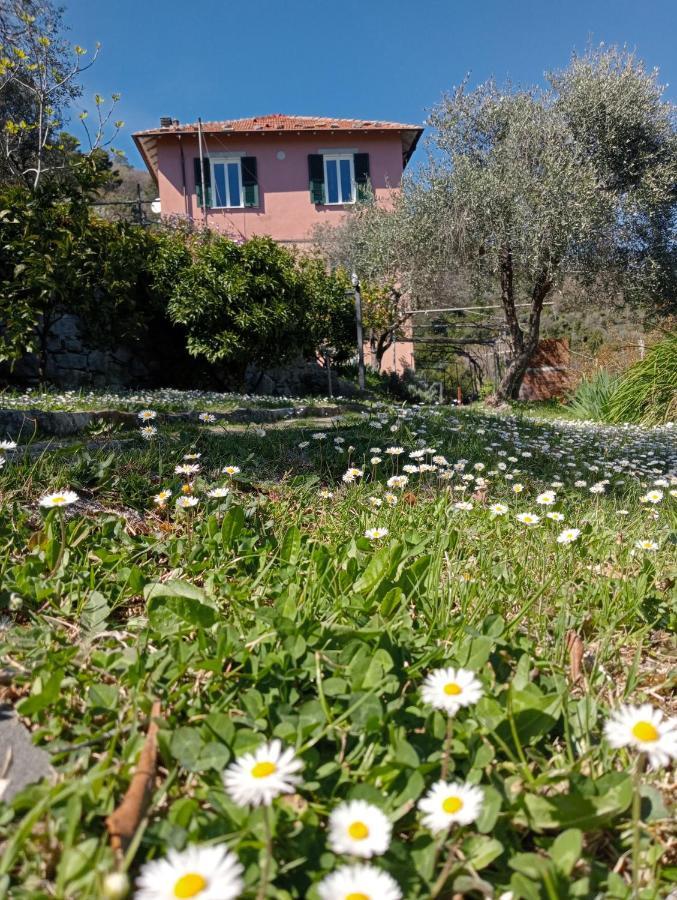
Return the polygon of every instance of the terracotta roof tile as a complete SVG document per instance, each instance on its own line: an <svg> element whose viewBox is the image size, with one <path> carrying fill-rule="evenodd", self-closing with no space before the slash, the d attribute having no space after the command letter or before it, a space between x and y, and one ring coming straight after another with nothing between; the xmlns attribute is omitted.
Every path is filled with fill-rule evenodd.
<svg viewBox="0 0 677 900"><path fill-rule="evenodd" d="M298 131L337 130L349 131L358 130L380 131L385 130L395 131L422 130L420 125L406 124L375 120L342 119L308 116L293 116L281 114L275 114L248 118L201 123L204 132ZM190 123L155 128L137 132L136 135L151 135L169 133L188 133L197 131L199 123Z"/></svg>

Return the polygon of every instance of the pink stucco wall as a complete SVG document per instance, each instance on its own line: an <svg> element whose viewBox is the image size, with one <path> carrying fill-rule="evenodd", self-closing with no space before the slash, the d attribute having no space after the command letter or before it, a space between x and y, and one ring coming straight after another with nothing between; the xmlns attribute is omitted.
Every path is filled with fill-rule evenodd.
<svg viewBox="0 0 677 900"><path fill-rule="evenodd" d="M213 155L226 155L230 152L257 157L260 207L231 210L207 210L205 218L197 203L194 180L194 158L199 155L197 136L183 134L180 139L184 157L185 187L184 191L179 138L175 133L158 137L158 184L163 216L189 217L197 224L203 223L232 237L245 239L254 235L268 235L279 241L301 244L309 242L313 227L320 223L338 223L345 214L343 206L316 206L310 200L308 180L308 154L334 151L370 153L370 182L378 198L386 199L400 184L403 169L401 139L399 134L344 134L327 131L311 135L281 134L206 135L206 153ZM276 158L279 151L286 153L283 161Z"/></svg>

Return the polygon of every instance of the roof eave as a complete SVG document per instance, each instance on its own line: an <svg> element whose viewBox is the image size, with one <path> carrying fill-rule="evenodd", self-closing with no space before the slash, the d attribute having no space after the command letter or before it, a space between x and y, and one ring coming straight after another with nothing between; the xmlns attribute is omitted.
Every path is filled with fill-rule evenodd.
<svg viewBox="0 0 677 900"><path fill-rule="evenodd" d="M409 145L405 150L403 141L403 167L405 169L414 152L424 130L421 126L420 128L412 129L413 137Z"/></svg>
<svg viewBox="0 0 677 900"><path fill-rule="evenodd" d="M157 139L157 135L137 133L132 135L136 146L153 179L158 183Z"/></svg>

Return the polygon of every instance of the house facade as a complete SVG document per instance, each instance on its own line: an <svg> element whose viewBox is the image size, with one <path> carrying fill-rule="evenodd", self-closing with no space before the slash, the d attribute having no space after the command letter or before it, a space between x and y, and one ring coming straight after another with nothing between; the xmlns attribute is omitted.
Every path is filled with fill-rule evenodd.
<svg viewBox="0 0 677 900"><path fill-rule="evenodd" d="M321 223L338 224L363 193L370 190L379 201L386 201L400 187L402 175L423 130L419 126L371 120L337 119L277 114L229 121L182 124L170 118L161 119L160 127L135 133L133 138L152 176L157 180L162 217L187 220L216 230L238 241L265 234L280 242L301 247L311 244L313 229ZM383 367L397 370L413 365L413 347L407 342L398 343L401 359L393 358Z"/></svg>

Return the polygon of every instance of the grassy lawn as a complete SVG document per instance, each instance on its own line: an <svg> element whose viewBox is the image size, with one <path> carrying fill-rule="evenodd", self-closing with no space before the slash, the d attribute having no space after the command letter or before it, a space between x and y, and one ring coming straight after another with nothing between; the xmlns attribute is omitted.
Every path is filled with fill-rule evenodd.
<svg viewBox="0 0 677 900"><path fill-rule="evenodd" d="M174 389L145 390L141 392L92 390L80 390L52 391L36 389L24 391L4 391L0 393L0 407L4 409L25 409L73 411L95 411L105 409L134 411L146 406L160 412L178 412L199 410L228 411L239 406L258 407L288 407L300 405L314 405L330 402L315 398L300 399L284 397L270 397L208 391L182 391Z"/></svg>
<svg viewBox="0 0 677 900"><path fill-rule="evenodd" d="M31 456L7 449L1 479L0 699L12 705L50 756L55 773L0 806L0 898L98 898L112 892L111 872L153 880L159 897L198 896L208 853L153 869L172 849L229 847L242 866L219 876L247 898L452 898L666 897L677 878L674 789L667 760L677 749L677 730L648 710L631 711L617 741L604 728L623 703L675 714L677 454L674 430L583 426L469 411L399 409L382 405L337 424L292 422L278 428L159 425L157 434L117 449L84 450L78 443ZM143 749L149 801L117 831L105 823L126 795ZM220 408L216 399L146 396L125 400L132 409ZM284 770L274 739L299 761L279 783L256 764ZM52 509L39 506L40 497L69 489L78 502ZM336 830L359 813L362 834L339 841ZM251 804L269 777L272 804ZM342 886L331 875L356 862L370 867L345 871ZM626 747L638 722L644 738ZM157 727L157 758L148 755ZM369 843L385 827L383 846ZM180 510L177 499L198 501Z"/></svg>

